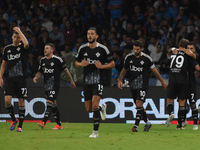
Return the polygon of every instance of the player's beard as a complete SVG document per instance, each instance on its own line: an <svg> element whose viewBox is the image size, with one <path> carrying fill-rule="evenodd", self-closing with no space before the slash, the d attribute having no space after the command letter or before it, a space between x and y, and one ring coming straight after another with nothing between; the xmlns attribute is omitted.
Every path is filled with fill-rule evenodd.
<svg viewBox="0 0 200 150"><path fill-rule="evenodd" d="M95 41L95 39L91 40L93 41L89 41L90 44L93 44Z"/></svg>
<svg viewBox="0 0 200 150"><path fill-rule="evenodd" d="M140 56L141 52L137 53L135 53L136 56Z"/></svg>

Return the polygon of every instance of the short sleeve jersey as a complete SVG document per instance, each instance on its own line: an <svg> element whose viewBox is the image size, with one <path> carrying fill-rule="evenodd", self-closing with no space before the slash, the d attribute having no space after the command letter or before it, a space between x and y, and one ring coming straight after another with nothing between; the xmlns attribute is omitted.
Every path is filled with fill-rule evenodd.
<svg viewBox="0 0 200 150"><path fill-rule="evenodd" d="M189 85L189 73L193 73L194 75L194 70L191 68L195 68L196 64L195 60L191 58L191 57L187 55L182 51L178 51L178 53L177 55L173 54L171 56L170 70L169 79L169 83L175 83L180 84ZM191 75L191 79L193 78Z"/></svg>
<svg viewBox="0 0 200 150"><path fill-rule="evenodd" d="M60 57L54 55L49 59L48 59L45 57L41 58L39 67L38 71L42 73L43 73L44 79L44 87L45 91L54 90L58 90L60 85L60 74L64 69L65 71L66 65Z"/></svg>
<svg viewBox="0 0 200 150"><path fill-rule="evenodd" d="M27 59L27 51L22 43L20 43L19 46L13 46L13 44L8 45L5 47L4 48L2 58L5 62L6 60L6 67L5 74L4 74L6 78L21 77L26 77L26 73Z"/></svg>
<svg viewBox="0 0 200 150"><path fill-rule="evenodd" d="M107 47L99 43L97 43L97 46L93 49L92 50L89 46L89 43L86 43L79 48L76 58L77 61L80 62L84 59L86 59L89 63L89 65L83 68L85 69L83 70L84 76L84 84L96 84L100 83L100 84L104 81L106 76L105 77L106 71L103 69L99 69L94 65L99 61L103 64L105 64L110 62L114 59L113 58L111 54L107 48Z"/></svg>
<svg viewBox="0 0 200 150"><path fill-rule="evenodd" d="M148 89L149 81L150 69L156 68L155 67L155 65L154 65L150 56L144 53L143 52L139 58L137 58L133 52L129 54L125 57L124 63L124 67L127 71L129 80L129 84L132 90L133 89L142 89L146 90Z"/></svg>

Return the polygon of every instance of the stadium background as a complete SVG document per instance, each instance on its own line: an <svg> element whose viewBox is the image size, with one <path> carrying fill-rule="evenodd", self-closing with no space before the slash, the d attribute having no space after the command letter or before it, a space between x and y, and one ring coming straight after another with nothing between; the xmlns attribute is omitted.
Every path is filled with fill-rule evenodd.
<svg viewBox="0 0 200 150"><path fill-rule="evenodd" d="M131 94L128 87L124 88L120 90L116 87L104 87L104 96L100 103L106 102L108 104L107 115L106 123L134 123L135 118L136 116L136 112L135 105L132 98L131 99ZM66 82L61 81L61 87L59 92L57 104L60 110L62 122L73 122L77 123L84 122L92 122L87 118L92 118L92 114L88 114L85 109L83 96L82 87L77 87L75 90L65 86ZM159 86L151 86L148 93L146 98L146 102L143 106L147 108L147 114L149 118L153 124L161 124L165 122L168 117L165 109L166 103L166 90L164 90ZM43 84L41 79L38 85L33 84L32 80L28 80L28 97L26 100L26 113L25 120L32 121L42 120L45 110L45 101L44 97ZM4 90L0 89L0 122L5 122L6 120L10 120L10 116L7 113L4 102L3 91ZM12 101L14 105L16 116L17 114L18 106L17 99L13 97ZM178 104L175 100L175 115L178 111ZM198 92L197 99L197 107L200 103L200 95ZM191 115L191 109L187 116L188 120L192 120ZM51 115L50 120L55 121ZM200 87L196 88L199 92ZM177 119L177 114L174 118Z"/></svg>
<svg viewBox="0 0 200 150"><path fill-rule="evenodd" d="M48 41L55 44L57 49L56 54L63 58L72 74L75 81L78 86L77 89L69 89L69 83L62 82L60 92L58 98L58 105L61 110L61 119L65 122L89 122L90 115L85 111L82 94L82 77L81 70L74 67L74 55L77 53L78 47L87 41L86 36L86 32L89 27L93 26L97 27L99 34L98 42L102 43L107 46L115 58L116 67L109 73L107 84L104 91L104 97L103 101L108 101L108 119L104 122L123 122L130 123L133 119L135 115L134 105L131 99L131 95L128 88L121 91L116 88L116 79L122 67L124 57L132 50L132 42L138 39L142 40L144 44L144 52L148 54L159 49L158 45L162 44L162 48L153 60L161 74L163 78L167 81L168 77L169 66L167 54L170 47L177 47L177 44L181 37L187 38L191 41L195 42L197 49L197 62L200 63L200 36L199 32L200 22L200 4L199 0L129 0L0 0L0 64L3 47L12 42L11 37L13 32L12 27L19 26L29 42L30 46L27 64L28 90L29 95L26 103L29 107L27 108L26 120L37 120L41 119L44 112L45 106L43 96L44 94L42 81L34 86L32 79L37 71L39 60L43 55L44 39L43 33L48 33L47 37ZM150 83L150 88L147 97L147 113L150 117L156 123L162 123L167 117L165 110L165 105L166 91L163 91L155 77L151 74ZM0 121L10 120L4 105L3 90L0 88ZM53 37L53 24L59 25L59 34L63 38L57 39ZM64 30L64 22L70 20L71 27ZM115 14L110 7L120 4L120 9L114 9ZM196 73L197 84L200 86L199 73ZM197 107L199 104L200 95L197 91ZM78 27L75 19L80 19L80 23ZM15 109L17 114L17 103L14 103ZM93 12L94 7L97 7L95 15ZM65 43L59 44L63 39L65 39ZM78 109L81 115L75 114ZM115 20L119 24L113 24ZM160 10L161 6L166 9ZM66 36L67 31L71 34ZM175 110L177 110L177 105L175 105ZM187 116L191 118L191 113ZM160 120L160 122L156 122L156 120ZM199 91L200 87L196 90Z"/></svg>

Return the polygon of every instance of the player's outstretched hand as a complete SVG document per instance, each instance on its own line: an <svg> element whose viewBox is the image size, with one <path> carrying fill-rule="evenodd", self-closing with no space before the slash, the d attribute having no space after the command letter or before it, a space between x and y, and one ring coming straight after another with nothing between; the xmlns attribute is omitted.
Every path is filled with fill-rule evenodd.
<svg viewBox="0 0 200 150"><path fill-rule="evenodd" d="M119 80L117 84L119 89L122 89L123 83L123 82Z"/></svg>
<svg viewBox="0 0 200 150"><path fill-rule="evenodd" d="M35 83L37 83L37 78L35 76L33 79L34 84Z"/></svg>
<svg viewBox="0 0 200 150"><path fill-rule="evenodd" d="M4 82L2 78L0 78L0 87L4 88L3 87L3 84Z"/></svg>
<svg viewBox="0 0 200 150"><path fill-rule="evenodd" d="M74 82L71 82L70 88L71 87L72 88L76 88L76 86Z"/></svg>

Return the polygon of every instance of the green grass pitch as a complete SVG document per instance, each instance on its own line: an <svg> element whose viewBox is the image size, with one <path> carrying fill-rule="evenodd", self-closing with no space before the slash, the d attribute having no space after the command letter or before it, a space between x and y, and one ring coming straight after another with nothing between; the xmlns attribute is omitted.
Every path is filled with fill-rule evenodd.
<svg viewBox="0 0 200 150"><path fill-rule="evenodd" d="M23 123L23 132L19 133L15 131L17 130L11 131L9 130L10 124L9 122L5 123L1 122L0 125L0 150L137 150L141 149L148 150L181 150L198 149L200 145L200 129L195 131L192 130L193 126L189 125L183 130L176 130L176 125L172 125L167 128L163 125L153 125L149 132L143 132L144 124L140 124L139 128L139 132L135 133L131 131L133 124L114 123L101 123L99 131L99 138L95 139L92 139L88 137L92 132L93 127L92 123L62 123L64 129L55 131L51 129L55 126L55 123L47 123L45 129L40 129L37 125L37 123Z"/></svg>

